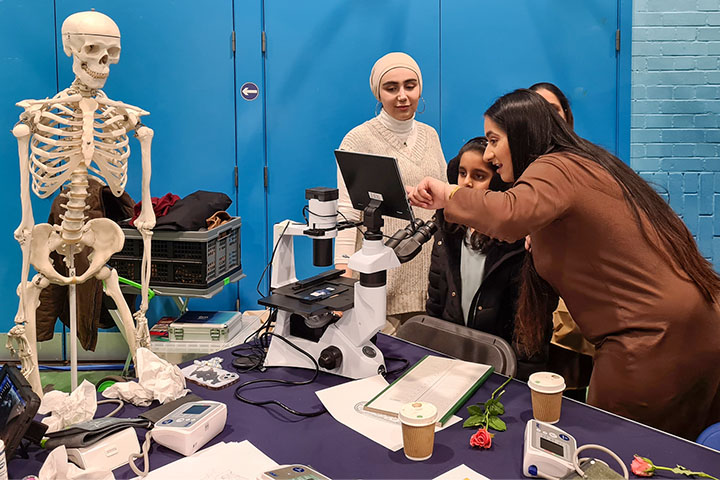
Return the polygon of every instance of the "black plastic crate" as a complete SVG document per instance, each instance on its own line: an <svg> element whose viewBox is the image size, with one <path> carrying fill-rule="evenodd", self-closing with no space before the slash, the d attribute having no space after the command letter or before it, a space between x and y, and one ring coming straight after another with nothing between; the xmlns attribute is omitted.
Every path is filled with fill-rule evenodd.
<svg viewBox="0 0 720 480"><path fill-rule="evenodd" d="M208 231L179 232L159 231L153 233L151 248L151 271L150 286L205 289L241 270L241 243L240 239L241 217L235 217L230 222ZM123 249L111 257L109 264L117 270L119 276L132 280L139 283L143 249L142 236L137 230L124 228L125 244Z"/></svg>

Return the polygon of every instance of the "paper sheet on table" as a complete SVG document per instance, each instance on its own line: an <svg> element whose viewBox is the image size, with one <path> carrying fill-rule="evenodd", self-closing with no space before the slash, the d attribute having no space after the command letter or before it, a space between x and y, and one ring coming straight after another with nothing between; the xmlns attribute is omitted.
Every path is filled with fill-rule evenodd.
<svg viewBox="0 0 720 480"><path fill-rule="evenodd" d="M466 466L465 464L462 464L439 476L434 478L433 480L489 480L488 477L478 473Z"/></svg>
<svg viewBox="0 0 720 480"><path fill-rule="evenodd" d="M363 407L365 403L376 395L389 384L382 376L379 375L363 379L352 381L336 386L317 391L316 394L330 414L339 422L394 452L402 449L402 433L399 420L395 417L364 411ZM460 421L460 417L454 416L441 428L436 427L436 432L448 427Z"/></svg>
<svg viewBox="0 0 720 480"><path fill-rule="evenodd" d="M262 472L275 468L279 465L246 440L241 442L222 442L202 450L189 457L185 457L155 470L152 469L152 455L150 459L150 473L142 480L163 480L171 478L191 478L195 480L257 480ZM140 480L139 476L134 480Z"/></svg>

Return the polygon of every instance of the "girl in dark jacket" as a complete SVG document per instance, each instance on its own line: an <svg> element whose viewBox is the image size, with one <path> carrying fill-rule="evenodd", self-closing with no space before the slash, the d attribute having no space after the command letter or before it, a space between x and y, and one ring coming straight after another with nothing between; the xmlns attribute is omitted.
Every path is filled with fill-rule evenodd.
<svg viewBox="0 0 720 480"><path fill-rule="evenodd" d="M501 337L514 347L513 339L516 300L518 296L520 273L526 254L523 240L512 243L505 243L480 234L466 227L446 222L442 210L437 210L436 215L437 230L434 241L429 277L429 289L426 310L429 315ZM483 136L469 140L448 164L447 175L450 182L470 188L505 191L510 186L502 181L490 163L481 160L488 141ZM518 378L526 378L530 373L543 369L546 359L542 354L527 360L518 355Z"/></svg>

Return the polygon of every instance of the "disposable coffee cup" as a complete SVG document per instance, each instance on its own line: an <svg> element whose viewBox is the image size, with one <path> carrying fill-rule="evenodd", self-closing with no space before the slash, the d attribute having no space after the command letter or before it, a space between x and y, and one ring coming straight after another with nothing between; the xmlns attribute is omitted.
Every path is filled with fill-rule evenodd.
<svg viewBox="0 0 720 480"><path fill-rule="evenodd" d="M405 456L409 459L415 461L421 461L429 459L433 452L435 429L435 425L437 418L437 409L433 404L426 402L413 402L404 405L400 410L399 417L402 427L403 445Z"/></svg>
<svg viewBox="0 0 720 480"><path fill-rule="evenodd" d="M537 372L529 376L528 385L531 389L533 413L534 419L548 423L554 424L560 419L562 400L562 394L565 389L566 385L562 376L551 372Z"/></svg>

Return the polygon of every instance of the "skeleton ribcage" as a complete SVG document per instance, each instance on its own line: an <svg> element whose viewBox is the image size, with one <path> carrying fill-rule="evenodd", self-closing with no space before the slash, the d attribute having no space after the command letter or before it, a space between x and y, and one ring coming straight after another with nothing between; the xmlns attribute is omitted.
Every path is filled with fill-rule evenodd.
<svg viewBox="0 0 720 480"><path fill-rule="evenodd" d="M81 149L82 125L82 114L77 104L53 104L40 111L35 131L30 144L30 169L33 190L38 197L46 198L67 182L73 172L85 162ZM94 148L92 160L84 164L89 174L106 182L116 196L122 195L127 182L127 161L130 154L126 127L127 114L122 108L101 106L94 114L93 131Z"/></svg>

